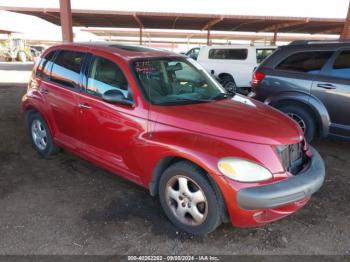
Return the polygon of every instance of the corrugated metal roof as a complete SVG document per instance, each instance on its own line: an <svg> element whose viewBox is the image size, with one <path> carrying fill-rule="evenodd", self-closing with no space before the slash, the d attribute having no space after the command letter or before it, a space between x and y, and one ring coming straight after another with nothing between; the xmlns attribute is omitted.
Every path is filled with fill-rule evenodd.
<svg viewBox="0 0 350 262"><path fill-rule="evenodd" d="M254 16L232 15L224 15L184 13L135 12L114 11L106 10L94 10L72 9L73 26L96 27L112 27L135 28L139 28L139 22L141 22L144 28L204 30L209 27L213 30L226 31L253 32L272 32L276 31L285 33L308 33L312 34L321 33L325 33L340 34L344 25L345 19L331 18L284 17L274 16ZM60 24L60 12L58 8L38 8L16 7L8 7L0 6L0 10L4 10L36 16L58 25Z"/></svg>

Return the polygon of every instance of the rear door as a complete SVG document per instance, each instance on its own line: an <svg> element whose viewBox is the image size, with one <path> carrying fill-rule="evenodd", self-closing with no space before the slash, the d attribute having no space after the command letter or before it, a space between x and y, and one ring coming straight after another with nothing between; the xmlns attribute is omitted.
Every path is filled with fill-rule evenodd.
<svg viewBox="0 0 350 262"><path fill-rule="evenodd" d="M276 63L275 70L267 69L265 73L269 76L264 82L268 83L267 89L272 90L278 90L279 92L290 91L296 91L305 93L310 94L312 88L312 84L314 79L320 72L334 52L333 51L311 50L309 51L296 51L290 54L285 58L281 61L277 60L280 58L275 57Z"/></svg>
<svg viewBox="0 0 350 262"><path fill-rule="evenodd" d="M332 56L322 71L317 77L313 83L312 90L312 94L319 98L327 108L331 121L330 132L337 135L344 136L350 136L350 49L340 49Z"/></svg>
<svg viewBox="0 0 350 262"><path fill-rule="evenodd" d="M53 120L55 128L55 138L60 142L70 148L74 148L77 146L78 132L77 119L78 110L77 95L81 90L81 70L84 58L86 54L83 52L68 50L59 50L50 67L51 72L48 80L42 83L42 91L45 95L46 103L49 107L49 111Z"/></svg>

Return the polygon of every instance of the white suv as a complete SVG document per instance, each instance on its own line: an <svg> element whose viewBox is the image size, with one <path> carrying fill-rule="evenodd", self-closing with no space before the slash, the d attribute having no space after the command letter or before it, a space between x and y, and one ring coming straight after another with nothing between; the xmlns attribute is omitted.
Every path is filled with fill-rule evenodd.
<svg viewBox="0 0 350 262"><path fill-rule="evenodd" d="M266 57L273 53L276 48L275 46L264 46L242 45L227 45L225 46L205 46L193 48L186 53L186 55L199 62L205 69L216 77L222 85L224 87L229 91L236 91L245 94L249 93L251 85L250 84L251 79L254 68L258 66Z"/></svg>

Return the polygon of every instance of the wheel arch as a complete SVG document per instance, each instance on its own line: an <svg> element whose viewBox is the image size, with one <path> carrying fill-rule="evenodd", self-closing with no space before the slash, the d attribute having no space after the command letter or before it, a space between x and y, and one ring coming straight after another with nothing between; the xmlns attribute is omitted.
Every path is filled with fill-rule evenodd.
<svg viewBox="0 0 350 262"><path fill-rule="evenodd" d="M41 116L45 121L48 127L53 139L54 139L54 133L53 125L50 120L49 117L38 108L35 106L31 104L28 104L23 107L23 114L26 122L27 124L29 114L32 113L37 113L41 115Z"/></svg>
<svg viewBox="0 0 350 262"><path fill-rule="evenodd" d="M285 92L269 98L265 102L265 103L272 106L276 108L280 107L281 105L292 104L298 104L302 106L311 113L315 117L318 131L318 134L322 137L326 137L329 133L330 119L329 114L326 108L322 102L317 98L309 94L301 92Z"/></svg>
<svg viewBox="0 0 350 262"><path fill-rule="evenodd" d="M149 188L151 196L155 196L158 195L158 187L160 179L164 171L169 167L174 164L178 162L183 161L190 163L194 165L201 170L205 174L205 178L210 184L213 188L216 194L219 199L221 214L221 220L225 223L229 221L229 217L224 198L219 187L212 177L209 175L207 170L197 163L185 158L177 156L167 156L159 160L152 172L152 176L151 180L149 184Z"/></svg>
<svg viewBox="0 0 350 262"><path fill-rule="evenodd" d="M218 78L221 78L227 76L231 77L233 80L234 82L235 80L232 74L224 72L222 72L218 74Z"/></svg>

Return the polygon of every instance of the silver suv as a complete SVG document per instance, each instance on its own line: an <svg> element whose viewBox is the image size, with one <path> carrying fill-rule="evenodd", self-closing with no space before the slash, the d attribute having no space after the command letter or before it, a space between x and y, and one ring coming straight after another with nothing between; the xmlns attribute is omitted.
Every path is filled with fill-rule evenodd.
<svg viewBox="0 0 350 262"><path fill-rule="evenodd" d="M281 47L263 62L256 70L253 75L252 84L253 88L250 96L256 99L264 102L282 111L298 122L301 127L304 131L306 139L310 142L315 135L323 137L330 136L350 140L350 42L329 42L315 41L311 42L303 41L298 41L286 46Z"/></svg>

